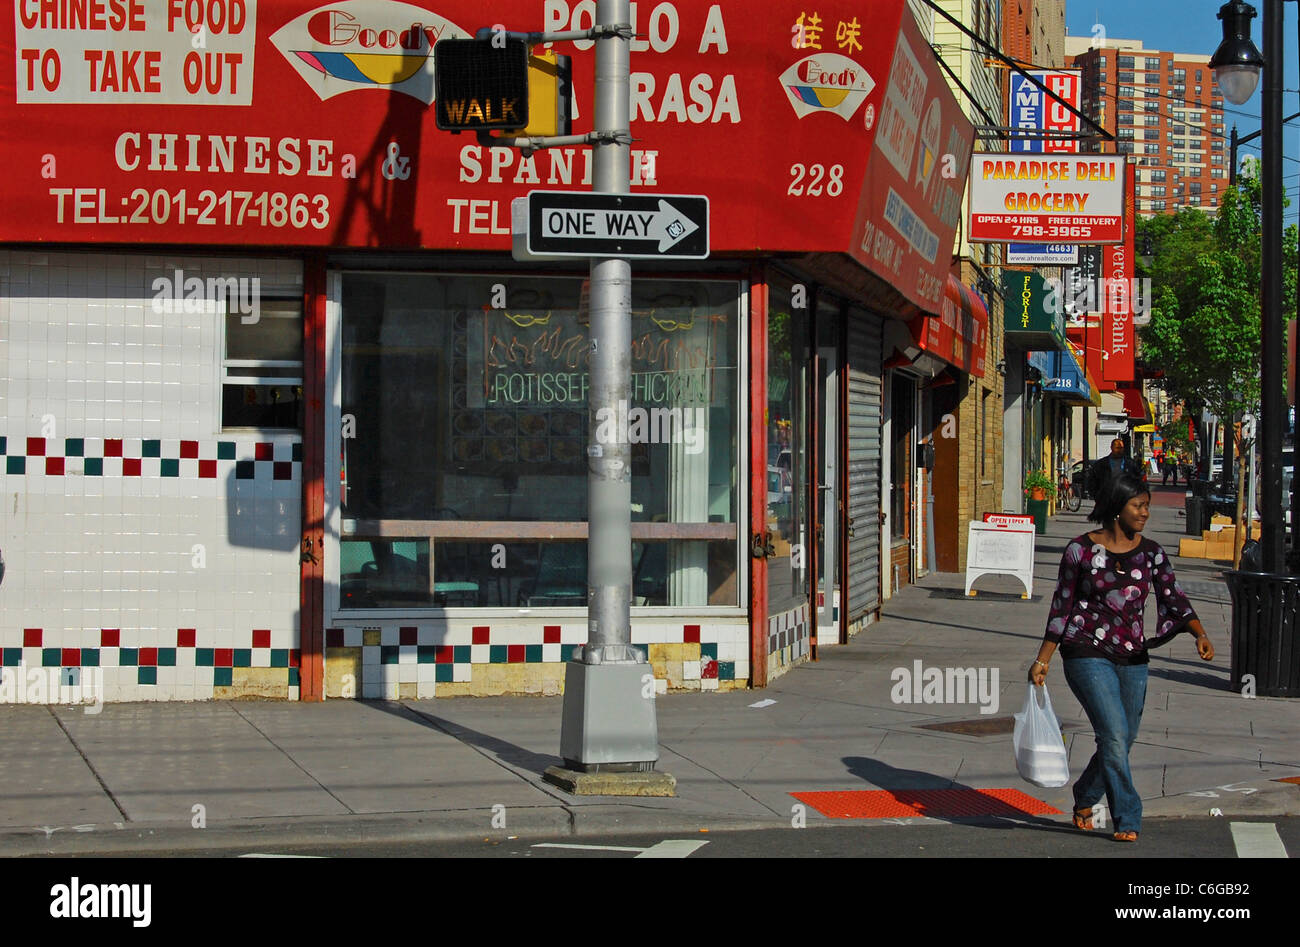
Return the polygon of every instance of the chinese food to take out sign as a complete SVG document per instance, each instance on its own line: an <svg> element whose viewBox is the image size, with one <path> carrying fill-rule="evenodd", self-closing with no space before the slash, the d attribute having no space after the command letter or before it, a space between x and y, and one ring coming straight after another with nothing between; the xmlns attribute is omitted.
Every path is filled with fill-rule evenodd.
<svg viewBox="0 0 1300 947"><path fill-rule="evenodd" d="M979 153L973 155L970 176L970 216L969 239L974 242L1113 244L1123 239L1124 187L1124 159L1122 155L1043 155Z"/></svg>
<svg viewBox="0 0 1300 947"><path fill-rule="evenodd" d="M587 30L595 24L592 0L192 0L12 0L0 14L0 242L209 246L352 247L510 252L512 200L535 190L592 190L593 147L579 144L526 153L436 128L435 45L499 24L514 32ZM921 308L937 313L950 262L973 134L903 0L641 0L630 5L630 193L699 194L710 200L713 251L850 253ZM574 134L593 130L594 40L551 43L551 53L572 57Z"/></svg>

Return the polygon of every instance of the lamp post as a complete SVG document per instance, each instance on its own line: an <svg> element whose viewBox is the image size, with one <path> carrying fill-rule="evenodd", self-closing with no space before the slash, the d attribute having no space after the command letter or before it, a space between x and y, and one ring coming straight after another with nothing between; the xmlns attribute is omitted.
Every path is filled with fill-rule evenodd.
<svg viewBox="0 0 1300 947"><path fill-rule="evenodd" d="M1263 56L1250 40L1250 20L1256 16L1255 8L1239 0L1223 4L1217 16L1223 23L1223 40L1209 62L1224 96L1234 104L1245 104L1263 73L1261 186L1262 190L1261 275L1261 415L1258 427L1262 458L1261 527L1261 559L1260 572L1230 571L1225 574L1233 602L1232 649L1232 687L1270 696L1300 696L1300 650L1294 649L1294 640L1300 633L1300 576L1283 574L1282 467L1282 441L1285 395L1282 385L1285 347L1282 318L1282 115L1283 59L1282 50L1283 0L1264 0Z"/></svg>

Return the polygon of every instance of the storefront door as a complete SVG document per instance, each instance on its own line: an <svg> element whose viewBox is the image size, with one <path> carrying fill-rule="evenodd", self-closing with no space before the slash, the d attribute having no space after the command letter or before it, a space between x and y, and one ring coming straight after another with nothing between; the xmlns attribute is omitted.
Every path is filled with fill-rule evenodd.
<svg viewBox="0 0 1300 947"><path fill-rule="evenodd" d="M838 350L833 346L823 346L818 348L818 470L817 479L818 501L818 595L817 622L819 646L838 644L840 640L839 623L839 522L840 516L839 463L840 405L838 376L839 366Z"/></svg>

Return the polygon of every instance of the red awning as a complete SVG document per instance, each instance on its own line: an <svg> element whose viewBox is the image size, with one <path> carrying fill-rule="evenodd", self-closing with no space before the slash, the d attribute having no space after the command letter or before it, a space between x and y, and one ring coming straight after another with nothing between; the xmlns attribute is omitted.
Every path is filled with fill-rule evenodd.
<svg viewBox="0 0 1300 947"><path fill-rule="evenodd" d="M1123 387L1119 390L1123 397L1124 410L1131 418L1145 424L1151 420L1149 414L1146 400L1140 388L1136 387Z"/></svg>
<svg viewBox="0 0 1300 947"><path fill-rule="evenodd" d="M910 323L911 334L921 349L976 377L984 377L989 317L983 300L949 274L939 315L924 313L912 319Z"/></svg>

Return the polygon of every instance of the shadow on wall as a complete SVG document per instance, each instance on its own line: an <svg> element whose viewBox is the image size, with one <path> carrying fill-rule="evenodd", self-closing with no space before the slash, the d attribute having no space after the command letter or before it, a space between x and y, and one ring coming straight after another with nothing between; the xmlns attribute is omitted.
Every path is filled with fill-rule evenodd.
<svg viewBox="0 0 1300 947"><path fill-rule="evenodd" d="M226 482L227 538L231 546L287 553L298 548L301 529L301 479L285 478L286 467L292 469L292 462L268 460L238 459ZM277 466L282 479L276 480ZM277 489L272 484L288 485Z"/></svg>

